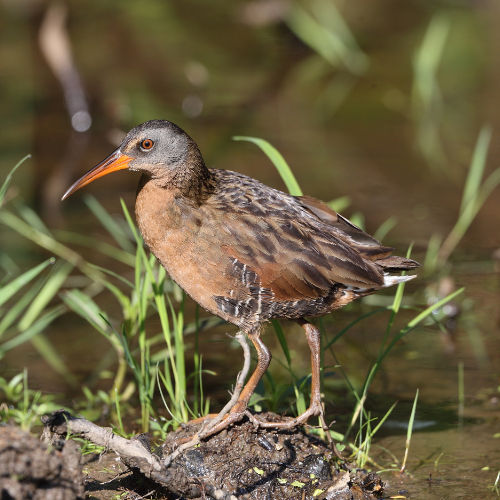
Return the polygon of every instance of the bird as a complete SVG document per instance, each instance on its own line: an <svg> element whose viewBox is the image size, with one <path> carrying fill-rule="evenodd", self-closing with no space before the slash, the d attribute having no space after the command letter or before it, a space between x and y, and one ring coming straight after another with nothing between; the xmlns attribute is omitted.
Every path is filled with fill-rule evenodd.
<svg viewBox="0 0 500 500"><path fill-rule="evenodd" d="M325 315L373 292L413 279L416 275L392 274L415 269L420 265L412 259L391 255L394 249L384 245L318 199L308 196L293 196L264 184L253 178L231 170L208 168L197 144L183 129L168 120L150 120L131 129L116 150L75 182L62 197L63 201L82 187L107 174L124 169L141 173L135 203L136 221L145 243L174 281L204 309L234 325L250 339L257 351L257 364L229 410L205 429L204 437L215 433L244 418L251 395L271 362L271 354L261 338L264 324L272 319L289 319L301 325L306 335L311 357L311 395L309 407L299 416L274 422L258 421L261 426L290 429L306 423L311 416L318 416L324 422L320 383L320 331L310 319Z"/></svg>

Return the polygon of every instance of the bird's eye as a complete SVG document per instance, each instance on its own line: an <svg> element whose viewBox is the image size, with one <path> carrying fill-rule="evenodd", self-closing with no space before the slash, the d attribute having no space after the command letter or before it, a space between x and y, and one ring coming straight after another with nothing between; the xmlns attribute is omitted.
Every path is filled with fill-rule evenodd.
<svg viewBox="0 0 500 500"><path fill-rule="evenodd" d="M154 145L154 141L150 139L145 139L141 141L140 146L141 150L146 151L151 150Z"/></svg>

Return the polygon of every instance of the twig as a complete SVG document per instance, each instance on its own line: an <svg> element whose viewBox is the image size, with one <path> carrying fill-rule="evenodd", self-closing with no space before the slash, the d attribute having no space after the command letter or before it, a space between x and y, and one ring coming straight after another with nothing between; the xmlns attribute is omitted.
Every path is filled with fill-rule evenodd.
<svg viewBox="0 0 500 500"><path fill-rule="evenodd" d="M150 477L153 472L159 472L163 470L162 464L159 458L153 454L138 440L130 440L114 434L111 428L107 427L100 427L93 423L83 418L74 417L64 410L60 410L49 415L42 416L42 421L45 427L42 437L45 441L52 442L54 434L58 436L65 436L69 433L78 435L98 445L115 452L130 466L139 467L141 471Z"/></svg>

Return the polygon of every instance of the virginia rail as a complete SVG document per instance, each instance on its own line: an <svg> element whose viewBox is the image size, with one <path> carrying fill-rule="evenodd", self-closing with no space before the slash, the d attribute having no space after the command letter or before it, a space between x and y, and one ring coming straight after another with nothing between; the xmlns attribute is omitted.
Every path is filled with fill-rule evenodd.
<svg viewBox="0 0 500 500"><path fill-rule="evenodd" d="M318 415L324 423L320 389L320 334L317 328L304 318L322 316L376 290L409 280L416 276L393 276L391 272L414 269L419 263L409 259L391 255L393 249L384 245L318 200L307 196L292 196L237 172L207 168L197 144L177 125L165 120L153 120L139 125L129 132L118 149L73 184L63 196L63 200L80 188L100 177L121 169L141 172L135 208L137 222L146 244L176 282L203 308L234 324L250 338L258 354L257 366L225 418L216 419L203 436L215 433L242 418L251 395L270 363L271 355L260 337L263 323L272 318L284 318L297 321L304 329L310 349L312 370L310 407L296 418L279 422L260 422L261 426L289 428L305 423L310 416Z"/></svg>

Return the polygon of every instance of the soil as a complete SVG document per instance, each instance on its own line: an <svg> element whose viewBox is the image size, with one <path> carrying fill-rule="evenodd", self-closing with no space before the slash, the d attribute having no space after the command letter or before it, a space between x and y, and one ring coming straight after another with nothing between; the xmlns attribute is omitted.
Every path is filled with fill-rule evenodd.
<svg viewBox="0 0 500 500"><path fill-rule="evenodd" d="M149 471L132 458L118 457L115 453L107 452L101 456L93 455L81 457L76 442L60 439L53 440L56 449L48 447L37 439L17 428L7 426L0 429L0 499L57 499L89 498L102 500L114 498L152 498L160 500L181 499L253 500L294 499L303 500L307 499L370 500L382 497L384 485L376 474L353 469L346 461L339 459L328 444L300 430L280 431L257 429L250 421L244 421L181 453L165 470ZM199 424L188 424L169 434L164 444L151 452L158 458L166 457L198 429ZM137 437L147 448L151 445L147 436L142 435Z"/></svg>
<svg viewBox="0 0 500 500"><path fill-rule="evenodd" d="M0 427L0 499L5 500L23 500L27 499L42 500L71 500L84 497L84 485L79 447L74 441L67 441L61 451L49 447L33 436L17 427L8 425Z"/></svg>
<svg viewBox="0 0 500 500"><path fill-rule="evenodd" d="M187 451L172 463L171 469L178 479L176 486L179 493L194 498L213 496L215 498L270 499L374 499L381 495L383 487L378 476L361 471L351 470L346 462L339 460L328 444L300 430L282 431L256 429L251 422L246 421L216 435L196 448ZM167 437L162 449L163 454L171 453L179 441L192 435L195 425L188 425ZM266 419L270 419L275 415L268 415Z"/></svg>

